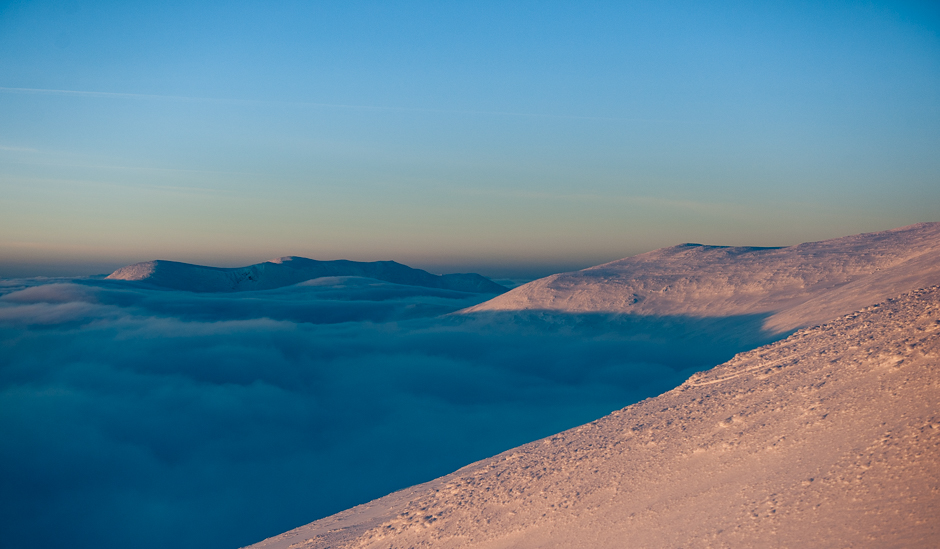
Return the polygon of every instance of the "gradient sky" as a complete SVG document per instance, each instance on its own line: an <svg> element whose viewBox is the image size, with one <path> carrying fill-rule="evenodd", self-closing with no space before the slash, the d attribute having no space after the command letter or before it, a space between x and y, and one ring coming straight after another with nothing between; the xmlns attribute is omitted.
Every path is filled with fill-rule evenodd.
<svg viewBox="0 0 940 549"><path fill-rule="evenodd" d="M159 2L1 2L0 14L0 276L102 273L121 264L158 258L218 265L243 265L287 254L323 259L394 260L442 272L472 270L492 275L537 274L582 267L681 242L780 246L940 219L940 10L935 3L811 2L495 3L477 2Z"/></svg>

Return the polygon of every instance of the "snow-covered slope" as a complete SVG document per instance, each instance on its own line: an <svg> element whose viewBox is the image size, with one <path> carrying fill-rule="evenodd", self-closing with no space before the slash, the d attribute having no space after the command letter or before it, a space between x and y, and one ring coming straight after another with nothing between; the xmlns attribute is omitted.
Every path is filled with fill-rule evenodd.
<svg viewBox="0 0 940 549"><path fill-rule="evenodd" d="M149 261L123 267L106 278L111 279L136 281L171 289L199 292L227 292L274 289L322 277L352 276L365 277L398 284L436 288L476 293L502 293L508 289L478 274L458 274L436 275L391 261L359 262L345 260L321 261L291 256L240 268L217 268L163 260Z"/></svg>
<svg viewBox="0 0 940 549"><path fill-rule="evenodd" d="M475 463L452 474L326 518L254 545L255 549L463 547L494 548L755 547L940 547L940 302L940 286L913 292L794 334L785 340L736 356L731 361L694 376L678 388L582 426ZM784 287L820 283L805 266L801 274L763 272ZM859 272L858 262L845 256L843 272ZM886 269L903 260L870 260ZM904 230L925 234L936 227L921 226ZM731 260L752 251L726 251ZM817 255L826 253L824 245L810 245ZM663 251L657 258L683 252ZM810 265L808 258L794 265ZM891 252L885 247L875 257Z"/></svg>
<svg viewBox="0 0 940 549"><path fill-rule="evenodd" d="M677 315L720 317L749 314L768 314L764 327L775 333L813 325L909 290L940 283L940 223L923 223L902 228L780 248L721 247L687 244L661 249L575 272L558 274L534 281L463 312L538 310L569 312L606 312L656 316Z"/></svg>

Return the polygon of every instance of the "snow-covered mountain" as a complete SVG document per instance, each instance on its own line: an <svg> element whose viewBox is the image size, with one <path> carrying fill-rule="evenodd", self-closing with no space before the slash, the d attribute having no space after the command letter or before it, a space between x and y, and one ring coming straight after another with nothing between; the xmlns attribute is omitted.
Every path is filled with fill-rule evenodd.
<svg viewBox="0 0 940 549"><path fill-rule="evenodd" d="M456 274L436 275L392 261L360 262L346 260L320 261L299 257L290 256L240 268L219 268L162 260L144 262L122 267L109 275L107 279L134 281L164 288L197 292L230 292L275 289L323 277L338 277L347 276L364 277L398 284L452 290L475 293L503 293L508 289L478 274Z"/></svg>
<svg viewBox="0 0 940 549"><path fill-rule="evenodd" d="M782 341L739 355L725 364L696 375L675 390L628 407L596 421L485 459L437 480L389 495L253 545L255 549L470 547L487 548L762 547L938 547L940 537L940 413L940 286L913 292L797 333Z"/></svg>
<svg viewBox="0 0 940 549"><path fill-rule="evenodd" d="M752 314L768 314L764 327L773 333L813 325L896 295L902 291L940 284L940 223L922 223L902 228L780 248L731 247L685 244L653 251L575 272L552 275L521 286L463 312L539 310L566 312L606 312L653 316L678 315L713 317Z"/></svg>
<svg viewBox="0 0 940 549"><path fill-rule="evenodd" d="M722 317L761 315L767 330L778 333L809 325L786 339L736 356L731 361L696 375L675 390L628 407L596 421L476 463L451 474L328 517L251 546L260 549L443 547L517 548L542 547L812 546L817 547L871 546L937 547L940 537L940 414L940 223L924 223L903 228L781 248L739 248L686 244L535 281L462 312L479 313L536 311L627 314L652 317Z"/></svg>

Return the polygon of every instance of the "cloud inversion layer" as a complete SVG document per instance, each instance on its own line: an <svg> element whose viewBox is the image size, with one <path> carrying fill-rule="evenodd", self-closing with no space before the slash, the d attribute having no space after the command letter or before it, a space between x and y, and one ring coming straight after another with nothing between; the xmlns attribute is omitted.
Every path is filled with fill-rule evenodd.
<svg viewBox="0 0 940 549"><path fill-rule="evenodd" d="M0 466L5 472L0 499L3 539L9 548L59 545L66 540L70 547L237 547L452 470L524 442L582 423L678 384L692 371L721 362L736 352L765 342L758 318L711 319L614 317L607 315L494 314L465 317L440 316L473 304L481 297L451 291L395 285L358 278L338 278L262 292L222 295L153 290L102 280L7 280L0 287ZM731 324L745 335L722 339Z"/></svg>

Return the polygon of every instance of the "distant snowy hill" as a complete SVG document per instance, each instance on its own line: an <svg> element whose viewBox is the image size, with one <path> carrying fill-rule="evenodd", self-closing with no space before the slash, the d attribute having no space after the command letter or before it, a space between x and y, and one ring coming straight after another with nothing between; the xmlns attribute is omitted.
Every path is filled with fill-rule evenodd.
<svg viewBox="0 0 940 549"><path fill-rule="evenodd" d="M575 272L552 275L526 284L462 312L542 310L564 312L606 312L656 316L677 315L718 317L762 313L770 315L764 326L774 333L812 325L893 296L903 291L940 284L940 223L922 223L888 231L858 235L782 248L727 247L685 244L653 251Z"/></svg>
<svg viewBox="0 0 940 549"><path fill-rule="evenodd" d="M696 375L676 389L628 407L596 421L497 455L438 479L353 508L253 545L254 549L473 547L483 548L762 547L940 547L940 414L940 286L914 292L796 333L784 340L737 356L725 364Z"/></svg>
<svg viewBox="0 0 940 549"><path fill-rule="evenodd" d="M164 288L197 292L231 292L275 289L323 277L364 277L398 284L477 293L503 293L508 289L478 274L456 274L434 275L423 270L411 268L393 261L359 262L346 260L322 261L290 256L240 268L217 268L163 260L149 261L126 266L113 272L107 279L134 281Z"/></svg>

